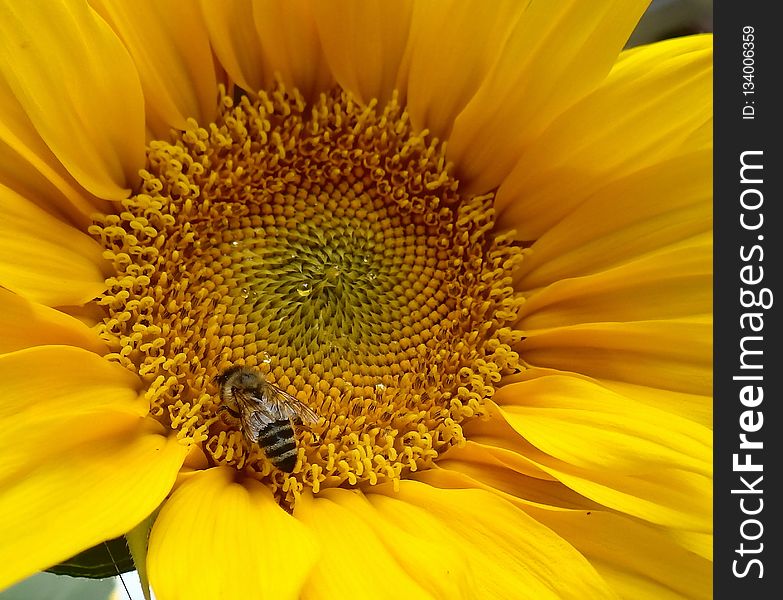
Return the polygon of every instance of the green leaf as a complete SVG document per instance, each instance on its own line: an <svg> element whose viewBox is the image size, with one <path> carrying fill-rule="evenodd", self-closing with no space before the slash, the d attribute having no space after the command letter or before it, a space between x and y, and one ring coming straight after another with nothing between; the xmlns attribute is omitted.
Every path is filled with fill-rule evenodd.
<svg viewBox="0 0 783 600"><path fill-rule="evenodd" d="M151 600L150 590L146 567L147 563L146 559L149 542L150 531L156 519L160 509L158 508L146 519L126 534L129 550L135 562L145 600Z"/></svg>
<svg viewBox="0 0 783 600"><path fill-rule="evenodd" d="M11 587L0 593L0 600L107 600L113 591L115 584L115 580L91 580L59 576L48 573L39 573Z"/></svg>
<svg viewBox="0 0 783 600"><path fill-rule="evenodd" d="M69 575L74 577L95 578L115 577L118 573L133 571L135 567L126 542L122 536L88 549L65 561L48 569L49 572L62 575Z"/></svg>

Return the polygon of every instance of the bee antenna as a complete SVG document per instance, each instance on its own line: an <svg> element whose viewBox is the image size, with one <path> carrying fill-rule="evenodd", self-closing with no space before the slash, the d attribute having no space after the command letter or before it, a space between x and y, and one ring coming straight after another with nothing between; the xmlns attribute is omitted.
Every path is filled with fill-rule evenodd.
<svg viewBox="0 0 783 600"><path fill-rule="evenodd" d="M132 600L132 597L126 584L125 583L119 568L108 544L105 540L103 543L109 555L116 572L124 589L129 600Z"/></svg>

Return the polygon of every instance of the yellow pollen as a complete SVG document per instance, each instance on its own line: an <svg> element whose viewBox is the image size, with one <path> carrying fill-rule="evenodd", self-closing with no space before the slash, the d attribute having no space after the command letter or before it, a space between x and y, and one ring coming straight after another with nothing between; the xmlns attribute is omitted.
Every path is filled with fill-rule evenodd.
<svg viewBox="0 0 783 600"><path fill-rule="evenodd" d="M523 256L511 236L494 233L493 195L462 196L444 158L444 146L425 132L415 133L395 98L385 107L359 105L340 89L322 97L313 105L279 86L252 99L243 95L235 102L222 90L217 122L201 127L194 120L171 140L150 142L140 190L122 203L122 211L99 217L89 231L100 240L115 270L99 303L108 314L99 328L114 350L109 357L145 380L152 415L187 443L200 444L212 464L226 464L269 485L282 504L291 507L304 488L369 485L402 479L407 473L429 468L447 448L464 443L462 423L482 416L501 376L519 369L519 357L510 349L522 336L513 326L522 299L513 289L511 275ZM222 414L216 377L235 364L256 368L272 383L302 401L321 417L316 425L297 429L298 461L292 475L275 468L258 445L246 442L236 423Z"/></svg>

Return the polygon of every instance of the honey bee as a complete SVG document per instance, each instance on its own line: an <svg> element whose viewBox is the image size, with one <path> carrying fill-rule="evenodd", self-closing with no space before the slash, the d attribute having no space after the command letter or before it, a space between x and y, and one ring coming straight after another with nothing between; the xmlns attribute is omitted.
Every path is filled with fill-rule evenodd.
<svg viewBox="0 0 783 600"><path fill-rule="evenodd" d="M312 425L318 421L318 415L299 400L267 381L261 373L247 367L233 366L222 372L216 379L220 387L221 409L226 411L241 422L241 429L245 438L251 443L257 443L263 450L267 458L278 468L287 473L293 472L297 458L297 446L294 430L294 424Z"/></svg>

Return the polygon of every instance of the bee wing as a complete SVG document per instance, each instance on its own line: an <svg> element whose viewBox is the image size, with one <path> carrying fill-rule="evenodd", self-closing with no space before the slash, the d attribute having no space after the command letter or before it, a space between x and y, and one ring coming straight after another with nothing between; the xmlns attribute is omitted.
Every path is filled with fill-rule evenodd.
<svg viewBox="0 0 783 600"><path fill-rule="evenodd" d="M270 413L276 413L280 419L285 418L306 425L311 425L317 423L319 416L309 407L298 399L277 387L265 381L265 386L269 388L267 395L270 402Z"/></svg>
<svg viewBox="0 0 783 600"><path fill-rule="evenodd" d="M234 396L240 409L240 418L242 422L242 430L247 440L252 443L257 443L260 432L267 426L280 418L272 409L272 405L252 392L238 389L234 391Z"/></svg>

